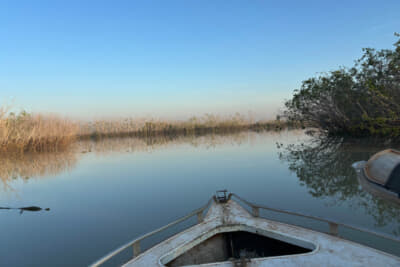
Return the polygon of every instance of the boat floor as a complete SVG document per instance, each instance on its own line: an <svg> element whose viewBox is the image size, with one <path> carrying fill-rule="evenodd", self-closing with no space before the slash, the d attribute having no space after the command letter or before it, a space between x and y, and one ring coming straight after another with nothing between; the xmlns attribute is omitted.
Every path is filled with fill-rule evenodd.
<svg viewBox="0 0 400 267"><path fill-rule="evenodd" d="M241 231L252 232L299 246L310 249L311 252L300 254L249 259L245 261L241 260L230 260L219 262L184 266L228 267L239 266L256 267L279 266L400 266L400 258L359 244L326 234L274 221L252 216L235 201L231 200L224 204L213 202L207 214L202 222L184 231L177 234L155 246L126 263L124 267L153 266L165 266L181 255L218 233Z"/></svg>

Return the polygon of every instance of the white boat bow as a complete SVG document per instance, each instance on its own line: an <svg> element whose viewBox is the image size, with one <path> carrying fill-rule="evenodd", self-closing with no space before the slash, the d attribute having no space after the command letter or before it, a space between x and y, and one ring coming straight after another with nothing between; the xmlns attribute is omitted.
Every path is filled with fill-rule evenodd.
<svg viewBox="0 0 400 267"><path fill-rule="evenodd" d="M330 223L330 229L333 234L327 234L259 217L257 207L253 205L253 214L251 214L237 202L231 198L232 194L224 201L219 201L215 196L205 217L200 216L201 222L188 229L173 236L140 254L140 250L137 246L135 251L135 242L131 243L137 256L124 264L125 267L160 266L174 267L179 266L229 267L238 266L258 267L277 266L400 266L400 258L396 256L359 244L337 237L337 227L341 224ZM112 256L106 256L100 264ZM99 266L96 262L93 266Z"/></svg>

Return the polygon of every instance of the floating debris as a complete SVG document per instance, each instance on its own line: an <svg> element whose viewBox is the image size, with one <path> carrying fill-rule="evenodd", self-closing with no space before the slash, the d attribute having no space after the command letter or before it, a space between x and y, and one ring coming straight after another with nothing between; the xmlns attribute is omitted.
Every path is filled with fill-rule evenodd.
<svg viewBox="0 0 400 267"><path fill-rule="evenodd" d="M16 208L8 207L0 207L0 209L11 210L20 210L20 214L21 214L25 211L36 212L43 210L48 211L50 211L50 208L44 208L44 209L37 206L29 206L25 207Z"/></svg>

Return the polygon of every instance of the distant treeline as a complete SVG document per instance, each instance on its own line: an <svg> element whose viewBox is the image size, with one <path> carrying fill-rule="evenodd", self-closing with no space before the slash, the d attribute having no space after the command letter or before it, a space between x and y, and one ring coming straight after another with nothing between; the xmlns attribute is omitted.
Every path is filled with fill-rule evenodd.
<svg viewBox="0 0 400 267"><path fill-rule="evenodd" d="M249 130L254 131L259 131L272 130L277 131L287 128L299 128L300 124L296 122L290 122L277 120L273 121L261 121L255 122L239 114L224 118L213 115L207 114L201 117L193 117L185 121L165 121L150 119L141 119L100 120L92 122L79 122L53 115L31 114L23 111L17 114L8 112L5 108L0 107L0 152L17 151L21 152L34 151L38 152L45 151L55 151L62 150L68 147L77 140L109 138L118 137L137 137L142 138L164 136L186 136L190 135L197 136L208 134L223 134Z"/></svg>
<svg viewBox="0 0 400 267"><path fill-rule="evenodd" d="M356 61L352 68L343 68L303 81L300 89L294 91L293 97L285 103L286 109L283 115L290 121L297 121L311 127L316 127L329 134L336 135L365 136L383 136L400 137L400 38L394 45L394 49L377 50L370 48L364 48L362 57ZM396 32L395 37L400 37Z"/></svg>

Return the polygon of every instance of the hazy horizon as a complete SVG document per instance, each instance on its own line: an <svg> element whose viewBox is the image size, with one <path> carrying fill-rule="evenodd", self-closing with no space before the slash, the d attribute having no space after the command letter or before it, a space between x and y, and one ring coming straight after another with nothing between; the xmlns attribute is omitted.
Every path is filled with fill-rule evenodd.
<svg viewBox="0 0 400 267"><path fill-rule="evenodd" d="M42 1L5 1L0 4L0 61L0 104L12 104L15 108L35 112L50 112L77 118L120 117L157 117L183 119L193 115L200 116L206 113L225 115L238 112L246 116L250 111L256 119L272 119L290 96L293 90L300 87L302 81L318 73L332 70L342 66L350 66L361 55L363 47L390 48L396 39L392 34L400 29L400 1L387 1L383 4L373 1L346 1L331 3L316 1L301 2L289 1L277 3L229 1L203 1L199 2L177 1L116 2L98 1L70 1L66 2Z"/></svg>

